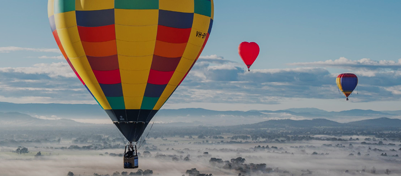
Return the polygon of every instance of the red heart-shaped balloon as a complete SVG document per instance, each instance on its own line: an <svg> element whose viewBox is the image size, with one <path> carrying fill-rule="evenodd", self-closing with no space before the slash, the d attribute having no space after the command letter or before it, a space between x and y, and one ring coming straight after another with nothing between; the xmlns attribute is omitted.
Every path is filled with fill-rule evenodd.
<svg viewBox="0 0 401 176"><path fill-rule="evenodd" d="M249 69L254 62L258 56L260 51L260 49L257 43L253 42L242 42L239 46L239 54L246 65L247 65L248 69L249 71Z"/></svg>

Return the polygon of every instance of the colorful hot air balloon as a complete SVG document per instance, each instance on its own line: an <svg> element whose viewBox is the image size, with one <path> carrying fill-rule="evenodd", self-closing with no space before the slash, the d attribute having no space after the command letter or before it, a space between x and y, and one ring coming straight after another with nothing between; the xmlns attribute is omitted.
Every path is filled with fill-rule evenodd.
<svg viewBox="0 0 401 176"><path fill-rule="evenodd" d="M248 71L250 71L250 68L258 56L260 51L260 49L257 43L253 42L242 42L239 46L239 54L243 61L247 66L248 67Z"/></svg>
<svg viewBox="0 0 401 176"><path fill-rule="evenodd" d="M356 87L358 83L358 79L356 75L351 73L343 73L339 75L338 76L336 80L337 85L340 91L343 92L346 97L347 102L348 101L348 97L353 91Z"/></svg>
<svg viewBox="0 0 401 176"><path fill-rule="evenodd" d="M137 142L152 118L173 93L183 80L198 58L208 40L212 28L214 11L213 0L48 0L48 13L52 31L59 48L77 76L99 104L107 113L126 139L131 142Z"/></svg>

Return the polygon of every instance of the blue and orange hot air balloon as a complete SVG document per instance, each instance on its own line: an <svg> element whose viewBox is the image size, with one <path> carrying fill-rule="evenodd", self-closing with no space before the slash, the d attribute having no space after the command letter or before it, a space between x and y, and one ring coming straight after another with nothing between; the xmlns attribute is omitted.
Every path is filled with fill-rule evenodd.
<svg viewBox="0 0 401 176"><path fill-rule="evenodd" d="M65 58L78 77L99 104L107 113L113 122L129 142L137 142L153 117L181 83L199 57L208 40L212 28L214 12L213 0L48 0L48 13L52 31L58 45Z"/></svg>
<svg viewBox="0 0 401 176"><path fill-rule="evenodd" d="M353 91L356 87L358 83L358 79L356 75L352 73L343 73L339 75L338 74L336 81L338 87L341 92L343 92L346 97L347 102L349 96Z"/></svg>

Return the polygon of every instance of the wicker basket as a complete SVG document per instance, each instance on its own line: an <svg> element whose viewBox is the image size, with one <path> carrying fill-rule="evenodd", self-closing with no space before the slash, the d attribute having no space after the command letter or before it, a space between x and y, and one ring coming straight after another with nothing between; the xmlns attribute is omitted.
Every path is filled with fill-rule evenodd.
<svg viewBox="0 0 401 176"><path fill-rule="evenodd" d="M138 168L138 156L133 156L135 157L128 158L124 157L124 168L127 169L133 169Z"/></svg>

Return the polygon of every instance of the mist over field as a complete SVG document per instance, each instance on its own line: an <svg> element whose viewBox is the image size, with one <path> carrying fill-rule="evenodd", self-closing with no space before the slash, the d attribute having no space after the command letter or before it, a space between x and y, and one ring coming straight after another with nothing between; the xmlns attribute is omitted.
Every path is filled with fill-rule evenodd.
<svg viewBox="0 0 401 176"><path fill-rule="evenodd" d="M40 119L22 113L5 113L1 115L0 142L0 167L1 175L10 176L18 175L23 176L62 176L69 175L94 176L144 175L191 176L212 175L216 176L231 175L258 175L287 176L326 175L330 176L345 175L401 175L400 163L401 148L400 119L380 118L344 123L340 123L325 119L303 120L272 120L243 125L220 126L190 125L183 123L155 123L151 130L149 126L139 143L140 148L139 169L135 170L124 170L122 159L123 149L126 143L118 130L111 124L96 124L82 123L65 119L52 120ZM8 123L11 117L15 123Z"/></svg>

